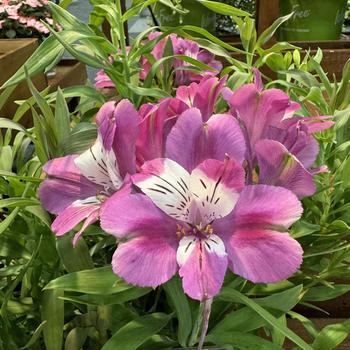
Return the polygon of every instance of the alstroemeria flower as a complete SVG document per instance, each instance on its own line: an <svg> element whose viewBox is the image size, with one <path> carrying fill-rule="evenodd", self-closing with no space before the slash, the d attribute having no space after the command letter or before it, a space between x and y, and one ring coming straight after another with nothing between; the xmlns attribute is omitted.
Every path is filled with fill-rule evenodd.
<svg viewBox="0 0 350 350"><path fill-rule="evenodd" d="M191 82L200 81L205 76L214 76L218 74L222 68L221 62L216 60L214 55L205 49L201 49L197 43L191 40L181 38L174 34L170 34L169 36L162 39L155 45L151 53L155 60L160 60L164 55L164 50L167 40L171 40L174 55L184 55L195 59L206 64L214 69L212 72L211 70L200 72L195 72L183 69L180 68L183 67L190 66L190 64L180 59L174 58L173 68L175 71L175 86L185 85ZM141 66L140 78L145 79L151 68L151 64L146 57L142 57L140 62ZM148 40L152 40L163 34L159 32L153 32L148 35Z"/></svg>
<svg viewBox="0 0 350 350"><path fill-rule="evenodd" d="M59 236L64 234L75 227L79 223L84 220L82 227L75 236L73 242L75 244L86 227L98 220L101 205L115 192L121 189L127 175L135 173L135 145L138 134L139 117L132 104L126 100L122 100L116 106L114 102L109 102L102 106L96 117L98 128L98 138L93 146L80 155L73 155L51 160L42 169L47 173L48 177L39 188L39 195L44 207L51 213L58 215L52 225L53 232ZM124 191L129 190L125 187Z"/></svg>
<svg viewBox="0 0 350 350"><path fill-rule="evenodd" d="M200 111L201 118L193 117L196 121L196 125L190 125L188 130L186 126L184 130L183 140L188 140L187 132L193 133L194 127L198 127L198 121L203 128L205 123L215 112L215 104L225 82L226 78L219 79L215 77L208 77L203 79L198 83L193 83L188 86L181 86L177 88L176 94L176 98L166 98L155 104L146 104L141 106L139 113L142 120L140 127L140 136L137 142L137 162L140 166L146 161L151 159L164 157L166 153L165 148L168 136L180 115L187 110L194 107ZM241 142L240 148L244 147L244 140L238 136L238 138L229 140L228 143L231 143L225 152L218 158L222 160L225 153L230 153L230 151L237 143ZM227 127L227 123L221 122L223 129ZM237 123L231 118L235 129ZM235 154L228 154L234 157L238 160ZM202 143L207 143L203 138ZM200 149L204 147L199 145ZM167 157L172 158L168 154ZM180 127L179 123L177 128ZM180 153L183 153L181 149Z"/></svg>
<svg viewBox="0 0 350 350"><path fill-rule="evenodd" d="M302 210L301 204L293 193L283 188L264 185L244 186L244 171L241 165L229 159L222 161L208 159L189 172L171 159L157 159L144 164L141 173L133 176L133 182L144 194L138 193L125 196L112 196L104 206L101 215L101 225L103 229L119 238L128 240L119 244L114 254L112 264L114 272L131 284L154 287L166 282L178 271L181 276L184 290L192 299L203 300L213 297L219 292L228 266L234 272L254 282L270 283L282 280L293 274L300 266L302 259L302 249L297 241L288 235L287 228L300 217Z"/></svg>
<svg viewBox="0 0 350 350"><path fill-rule="evenodd" d="M253 179L254 168L259 165L259 179L260 183L282 186L291 190L300 197L312 195L316 189L312 177L316 173L311 167L315 161L319 150L317 142L312 134L330 127L334 124L329 117L318 117L303 118L293 115L300 107L298 103L290 101L289 96L279 89L270 89L262 90L262 85L259 74L256 74L256 83L243 85L234 92L226 88L223 92L223 97L229 104L231 114L239 121L244 133L247 147L246 154L246 159L248 163L248 176L251 183Z"/></svg>

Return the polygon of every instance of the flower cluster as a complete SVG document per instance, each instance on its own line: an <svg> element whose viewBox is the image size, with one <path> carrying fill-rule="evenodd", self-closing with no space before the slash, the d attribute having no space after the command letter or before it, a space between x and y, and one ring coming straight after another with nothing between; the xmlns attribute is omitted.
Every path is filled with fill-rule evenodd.
<svg viewBox="0 0 350 350"><path fill-rule="evenodd" d="M302 261L303 250L299 243L289 235L288 228L302 216L301 197L312 195L316 190L313 177L318 172L325 171L324 167L313 168L319 149L313 134L331 127L334 123L325 116L303 118L294 114L300 107L282 91L277 89L263 89L259 74L255 72L255 83L244 85L234 91L225 86L227 80L208 76L187 86L178 86L175 97L162 99L157 104L145 104L137 111L129 101L107 102L97 113L98 137L94 145L81 155L71 155L49 161L43 168L48 177L40 187L39 194L44 207L58 216L51 226L56 235L62 235L84 221L74 240L74 244L88 225L99 220L103 229L120 240L113 256L112 264L114 272L131 284L154 287L164 283L178 272L182 279L183 289L192 299L205 300L214 297L221 288L227 269L255 283L273 283L287 278L297 271ZM222 98L228 103L226 110L217 111L218 106L223 106Z"/></svg>
<svg viewBox="0 0 350 350"><path fill-rule="evenodd" d="M198 82L205 76L214 76L218 74L222 68L222 63L216 60L214 55L205 49L201 49L196 42L178 37L176 34L172 34L159 40L155 45L150 54L156 62L165 57L165 48L169 40L171 47L171 53L168 52L167 55L183 55L197 60L207 65L213 69L211 70L196 72L188 69L191 65L183 60L178 58L173 59L172 67L174 74L174 85L177 86L185 85L192 82ZM108 76L102 69L97 74L95 80L95 88L109 88L114 87L114 84ZM141 69L139 75L141 80L147 79L146 78L151 69L152 65L148 58L146 56L142 56L140 62ZM148 41L154 40L163 34L159 32L151 32L148 36Z"/></svg>
<svg viewBox="0 0 350 350"><path fill-rule="evenodd" d="M34 37L43 38L50 32L43 23L43 21L50 25L54 25L52 20L48 4L50 0L0 0L0 38L17 38Z"/></svg>

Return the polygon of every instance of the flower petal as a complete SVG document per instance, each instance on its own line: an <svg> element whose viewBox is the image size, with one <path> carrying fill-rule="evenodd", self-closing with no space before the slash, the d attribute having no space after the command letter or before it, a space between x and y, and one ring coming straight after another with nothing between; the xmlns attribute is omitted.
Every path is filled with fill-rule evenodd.
<svg viewBox="0 0 350 350"><path fill-rule="evenodd" d="M182 278L183 288L186 294L188 294L191 298L199 300L205 300L211 298L219 293L221 287L223 282L228 263L227 256L223 242L217 235L211 235L208 239L204 240L193 236L186 236L181 239L177 253L177 260L180 267L179 274Z"/></svg>
<svg viewBox="0 0 350 350"><path fill-rule="evenodd" d="M229 115L215 115L210 118L207 123L204 123L200 112L197 108L191 108L181 114L168 136L166 144L166 156L176 161L190 172L199 164L208 158L222 160L224 159L226 154L232 157L240 163L244 160L245 146L245 140L237 121ZM184 153L184 149L189 150Z"/></svg>
<svg viewBox="0 0 350 350"><path fill-rule="evenodd" d="M82 234L88 226L92 224L98 220L99 218L99 210L96 210L89 215L84 222L81 228L74 236L72 241L73 245L73 247L75 247Z"/></svg>
<svg viewBox="0 0 350 350"><path fill-rule="evenodd" d="M274 89L270 89L260 92L254 84L247 84L242 86L232 93L224 92L223 97L228 100L228 101L232 115L238 119L243 124L247 134L247 144L250 144L252 150L254 150L254 145L258 140L266 137L269 127L277 124L281 121L290 105L289 97L282 90ZM254 157L254 154L248 154L249 161L253 161ZM250 151L249 147L247 151Z"/></svg>
<svg viewBox="0 0 350 350"><path fill-rule="evenodd" d="M100 201L95 197L90 197L83 200L78 200L74 202L60 213L53 222L51 227L53 232L59 237L75 227L79 223L83 220L92 216L94 220L89 220L88 223L96 222L98 215L95 214L100 210Z"/></svg>
<svg viewBox="0 0 350 350"><path fill-rule="evenodd" d="M244 187L244 170L240 165L229 159L224 162L210 159L203 162L191 173L190 184L190 189L199 211L201 215L201 220L202 224L209 224L215 219L221 218L229 214L235 206L239 196L239 191Z"/></svg>
<svg viewBox="0 0 350 350"><path fill-rule="evenodd" d="M118 191L108 199L102 206L100 215L101 225L102 229L111 234L119 238L130 236L138 236L148 232L151 234L161 234L169 236L176 236L176 221L167 215L157 207L153 203L150 198L140 193L134 194L121 193Z"/></svg>
<svg viewBox="0 0 350 350"><path fill-rule="evenodd" d="M174 98L168 98L155 105L142 105L140 109L140 116L142 117L142 121L140 125L140 134L136 144L137 160L138 164L141 165L146 161L158 158L164 157L165 149L165 141L178 116L189 107L184 102Z"/></svg>
<svg viewBox="0 0 350 350"><path fill-rule="evenodd" d="M105 104L100 110L96 118L99 125L99 136L104 147L108 152L113 151L116 157L120 174L123 179L127 173L132 174L136 172L135 147L136 141L139 134L139 129L140 117L130 101L124 99L116 104L112 101Z"/></svg>
<svg viewBox="0 0 350 350"><path fill-rule="evenodd" d="M190 174L177 163L169 159L163 159L159 158L145 163L142 168L142 173L134 175L132 179L135 185L141 189L153 202L155 205L169 215L179 220L188 222L190 216L191 204L192 204L191 195L189 188L190 180Z"/></svg>
<svg viewBox="0 0 350 350"><path fill-rule="evenodd" d="M279 142L271 140L262 140L257 142L256 147L256 151L259 167L259 183L270 185L285 187L295 193L300 198L306 196L310 196L315 193L316 187L314 183L312 174L304 168L304 167L295 156L288 152L288 150Z"/></svg>
<svg viewBox="0 0 350 350"><path fill-rule="evenodd" d="M177 243L175 233L174 239L170 240L161 235L155 234L152 230L144 236L135 238L125 243L120 244L113 255L112 264L113 270L116 274L124 279L129 283L142 287L156 287L166 282L174 276L178 268L176 260L176 251Z"/></svg>
<svg viewBox="0 0 350 350"><path fill-rule="evenodd" d="M277 232L270 230L248 229L243 229L235 232L225 244L230 261L229 265L233 272L255 283L276 283L289 277L298 270L301 264L303 251L299 243L286 233Z"/></svg>
<svg viewBox="0 0 350 350"><path fill-rule="evenodd" d="M104 188L93 183L84 177L74 163L76 156L67 156L48 161L42 169L48 174L49 178L44 181L40 186L39 191L39 197L45 209L54 214L58 214L75 201L79 199L84 199L96 195L97 192Z"/></svg>
<svg viewBox="0 0 350 350"><path fill-rule="evenodd" d="M254 185L250 186L246 186L241 192L237 203L232 214L234 218L234 223L236 227L255 227L270 228L274 227L283 228L287 228L300 218L303 210L300 202L292 192L284 188L280 187L264 185Z"/></svg>
<svg viewBox="0 0 350 350"><path fill-rule="evenodd" d="M117 189L121 186L122 182L119 172L118 166L113 150L107 152L104 148L102 142L98 139L93 146L79 156L75 160L76 165L84 176L91 181L102 186L106 189L113 188Z"/></svg>

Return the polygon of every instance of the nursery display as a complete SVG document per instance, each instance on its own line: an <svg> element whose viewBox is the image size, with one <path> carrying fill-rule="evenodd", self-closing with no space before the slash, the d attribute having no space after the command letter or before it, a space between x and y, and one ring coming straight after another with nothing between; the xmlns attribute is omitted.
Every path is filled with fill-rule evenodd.
<svg viewBox="0 0 350 350"><path fill-rule="evenodd" d="M148 6L165 6L184 13L190 9L174 1L158 0L136 1L123 13L120 0L94 1L89 23L84 23L69 13L69 1L47 5L57 26L47 26L50 34L18 70L1 87L0 110L18 84L26 82L33 96L19 104L12 118L0 118L0 297L0 349L97 350L211 349L328 350L349 346L350 321L325 314L328 322L321 327L310 315L310 311L324 312L322 302L335 300L349 292L350 183L349 179L350 59L344 65L341 77L327 75L322 66L323 51L303 53L300 48L287 42L272 42L271 38L294 14L286 14L258 35L250 13L221 2L201 0L195 2L212 13L230 16L239 29L241 44L239 48L221 40L200 25L180 23L149 28L127 45L124 23ZM66 51L81 62L96 69L95 81L52 91L36 89L31 78L57 64ZM28 128L21 124L25 113L31 113L33 126ZM105 19L110 26L110 41L102 32L100 26ZM72 109L67 102L72 98L78 101Z"/></svg>

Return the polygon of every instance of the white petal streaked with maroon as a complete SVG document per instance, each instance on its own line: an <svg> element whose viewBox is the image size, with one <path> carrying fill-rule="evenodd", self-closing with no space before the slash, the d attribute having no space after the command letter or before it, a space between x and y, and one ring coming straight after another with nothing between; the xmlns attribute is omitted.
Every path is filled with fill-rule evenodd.
<svg viewBox="0 0 350 350"><path fill-rule="evenodd" d="M133 177L134 184L142 190L153 202L159 208L169 215L179 220L185 221L187 222L191 217L192 204L191 195L189 188L190 178L190 174L181 166L175 162L169 159L157 159L145 163L141 176L137 176Z"/></svg>
<svg viewBox="0 0 350 350"><path fill-rule="evenodd" d="M230 160L223 162L215 160L206 160L195 169L192 171L190 181L190 188L194 199L201 214L201 224L205 225L216 219L219 219L229 214L233 209L239 197L239 190L244 186L244 172L242 167Z"/></svg>
<svg viewBox="0 0 350 350"><path fill-rule="evenodd" d="M83 175L91 181L97 184L104 186L105 189L110 188L119 188L122 182L119 174L117 161L113 151L106 152L103 147L99 139L98 139L93 146L83 153L77 158L75 160L75 164L80 170Z"/></svg>
<svg viewBox="0 0 350 350"><path fill-rule="evenodd" d="M187 260L191 255L197 243L199 242L203 243L203 247L210 253L214 253L221 257L226 256L225 246L222 240L215 234L210 234L207 239L202 239L193 235L185 236L180 240L176 258L178 263L180 267L185 264Z"/></svg>

